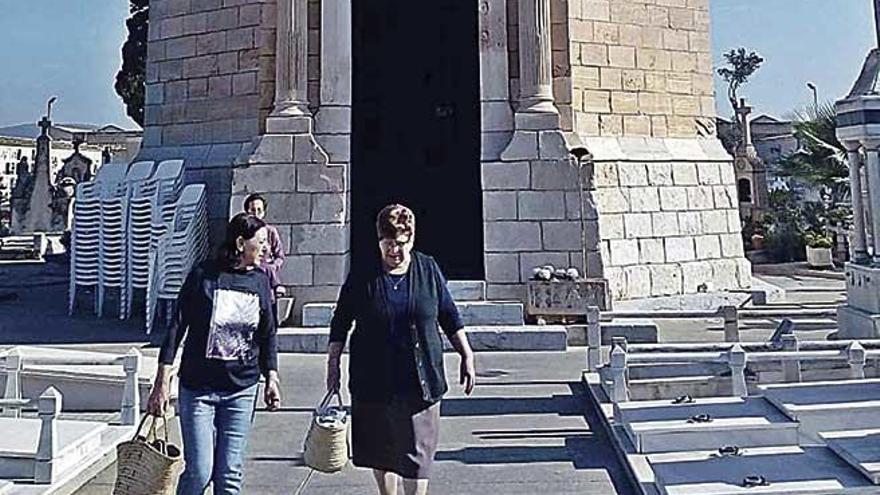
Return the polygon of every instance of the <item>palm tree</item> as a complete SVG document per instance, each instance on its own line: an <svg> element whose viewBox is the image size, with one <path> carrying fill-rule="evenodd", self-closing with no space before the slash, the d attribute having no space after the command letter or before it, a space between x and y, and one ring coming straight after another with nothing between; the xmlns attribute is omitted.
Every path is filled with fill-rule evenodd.
<svg viewBox="0 0 880 495"><path fill-rule="evenodd" d="M777 176L790 178L802 185L818 189L822 194L828 197L831 204L836 205L847 203L849 198L848 167L846 151L836 137L836 114L834 106L830 104L825 104L803 111L795 112L793 121L794 135L800 144L799 149L783 157L776 165L775 172Z"/></svg>

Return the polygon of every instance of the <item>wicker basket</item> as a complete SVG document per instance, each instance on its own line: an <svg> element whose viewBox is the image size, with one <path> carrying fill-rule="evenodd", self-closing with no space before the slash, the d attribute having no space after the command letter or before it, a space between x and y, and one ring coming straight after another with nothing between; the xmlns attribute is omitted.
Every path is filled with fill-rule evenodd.
<svg viewBox="0 0 880 495"><path fill-rule="evenodd" d="M315 470L327 473L333 473L342 470L348 462L350 454L348 434L349 424L349 417L342 405L341 397L338 392L328 392L314 413L304 444L304 453L303 458L306 465ZM332 407L328 405L334 397L338 405Z"/></svg>
<svg viewBox="0 0 880 495"><path fill-rule="evenodd" d="M145 415L140 424L132 440L117 445L117 474L113 495L173 495L183 466L180 448L168 443L168 435L167 418L162 418L164 438L160 435L156 425L160 418L155 416ZM152 418L146 435L142 434L145 424Z"/></svg>

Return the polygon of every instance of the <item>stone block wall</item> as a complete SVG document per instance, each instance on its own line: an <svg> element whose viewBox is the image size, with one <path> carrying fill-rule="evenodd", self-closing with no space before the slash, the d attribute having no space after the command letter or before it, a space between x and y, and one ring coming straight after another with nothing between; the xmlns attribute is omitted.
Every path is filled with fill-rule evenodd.
<svg viewBox="0 0 880 495"><path fill-rule="evenodd" d="M746 288L751 285L751 266L744 256L734 174L727 155L717 140L681 139L654 140L631 138L614 139L592 138L588 144L606 158L595 163L593 196L598 214L598 232L602 262L614 299L628 299L698 292L701 283L710 291Z"/></svg>
<svg viewBox="0 0 880 495"><path fill-rule="evenodd" d="M503 299L522 299L526 296L524 283L530 278L533 267L550 264L558 268L576 267L582 270L581 231L577 169L563 159L536 159L513 162L483 162L482 167L485 263L488 297ZM594 210L588 204L585 215L588 240L588 274L600 277L603 269L598 249L598 226Z"/></svg>
<svg viewBox="0 0 880 495"><path fill-rule="evenodd" d="M710 49L708 0L578 0L568 2L568 15L574 128L578 134L590 136L620 136L687 137L715 135L712 59Z"/></svg>

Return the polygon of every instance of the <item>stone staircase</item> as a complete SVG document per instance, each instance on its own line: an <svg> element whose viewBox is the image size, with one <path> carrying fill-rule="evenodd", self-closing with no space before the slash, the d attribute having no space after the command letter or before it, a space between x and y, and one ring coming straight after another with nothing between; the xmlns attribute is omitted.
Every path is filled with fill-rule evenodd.
<svg viewBox="0 0 880 495"><path fill-rule="evenodd" d="M463 319L472 348L479 351L546 351L566 349L567 335L565 326L525 326L523 304L517 301L487 301L485 281L448 281L448 287ZM326 352L330 321L335 307L335 303L308 303L302 307L302 327L292 327L280 328L278 332L279 351L286 352L317 353Z"/></svg>

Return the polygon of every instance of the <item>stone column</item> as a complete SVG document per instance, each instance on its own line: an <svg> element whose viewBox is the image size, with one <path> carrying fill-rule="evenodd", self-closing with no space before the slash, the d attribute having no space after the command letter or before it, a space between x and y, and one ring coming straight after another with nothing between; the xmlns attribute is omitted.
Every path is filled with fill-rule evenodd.
<svg viewBox="0 0 880 495"><path fill-rule="evenodd" d="M853 239L853 250L854 262L859 263L865 262L868 258L867 251L865 215L862 195L861 164L861 156L859 152L860 147L858 143L846 142L849 170L849 176L852 201L854 234Z"/></svg>
<svg viewBox="0 0 880 495"><path fill-rule="evenodd" d="M550 0L521 0L518 4L520 79L519 106L517 113L517 128L538 130L558 127L558 111L554 104L552 89L552 80L550 6Z"/></svg>
<svg viewBox="0 0 880 495"><path fill-rule="evenodd" d="M267 132L305 132L300 126L290 127L290 121L302 120L301 117L309 117L307 90L307 47L308 41L307 10L307 0L277 0L275 101L272 113L267 120Z"/></svg>
<svg viewBox="0 0 880 495"><path fill-rule="evenodd" d="M552 88L552 65L550 0L523 0L518 3L519 66L519 94L517 110L514 117L515 123L515 131L510 143L501 155L503 161L530 159L562 159L567 157L567 149L564 138L559 129L559 113L554 104Z"/></svg>
<svg viewBox="0 0 880 495"><path fill-rule="evenodd" d="M880 151L877 146L880 145L880 142L867 141L863 143L866 149L867 163L866 162L869 196L869 207L871 214L873 226L872 235L873 254L872 259L874 263L880 263L880 234L880 201Z"/></svg>

